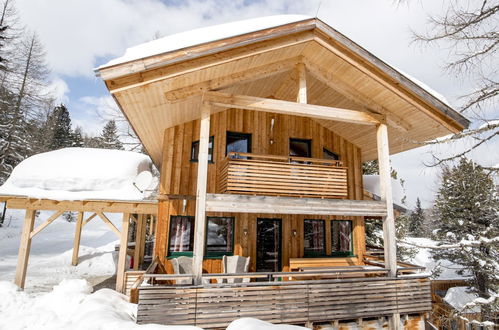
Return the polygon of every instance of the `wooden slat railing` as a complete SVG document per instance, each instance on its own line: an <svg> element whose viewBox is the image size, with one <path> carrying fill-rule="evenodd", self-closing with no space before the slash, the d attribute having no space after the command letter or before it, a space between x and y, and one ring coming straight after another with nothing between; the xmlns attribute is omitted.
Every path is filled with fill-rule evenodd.
<svg viewBox="0 0 499 330"><path fill-rule="evenodd" d="M346 198L348 193L347 184L347 168L342 166L341 161L300 157L263 155L230 152L226 159L219 177L217 190L221 193L306 197L337 198Z"/></svg>
<svg viewBox="0 0 499 330"><path fill-rule="evenodd" d="M374 277L367 277L368 270L359 278L284 281L275 279L296 276L297 272L290 274L285 273L253 274L266 275L274 281L269 282L259 282L203 285L199 286L147 286L139 287L139 302L137 318L138 323L155 323L173 325L194 325L204 328L224 328L233 320L243 317L254 317L274 323L285 323L330 322L334 320L387 316L396 313L406 314L423 313L431 310L430 282L426 276L406 278ZM323 272L300 272L307 276L319 275L328 276ZM210 274L206 277L219 276L222 274Z"/></svg>

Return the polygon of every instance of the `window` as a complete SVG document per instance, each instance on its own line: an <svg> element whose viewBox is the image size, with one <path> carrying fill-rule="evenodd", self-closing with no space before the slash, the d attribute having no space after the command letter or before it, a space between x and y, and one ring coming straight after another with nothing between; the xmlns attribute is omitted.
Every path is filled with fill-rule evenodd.
<svg viewBox="0 0 499 330"><path fill-rule="evenodd" d="M193 248L194 242L194 217L190 216L172 216L170 222L169 255L174 255L178 256L183 255L192 255Z"/></svg>
<svg viewBox="0 0 499 330"><path fill-rule="evenodd" d="M196 162L198 161L199 151L199 139L198 141L194 141L192 144L191 151L191 161ZM208 161L209 163L213 163L214 142L214 136L209 137L208 152Z"/></svg>
<svg viewBox="0 0 499 330"><path fill-rule="evenodd" d="M332 251L332 255L339 256L349 256L353 255L352 232L352 221L348 220L331 220L331 233Z"/></svg>
<svg viewBox="0 0 499 330"><path fill-rule="evenodd" d="M323 158L326 159L335 160L339 160L339 155L325 148L323 148Z"/></svg>
<svg viewBox="0 0 499 330"><path fill-rule="evenodd" d="M322 256L326 254L325 247L325 220L310 220L306 219L304 222L304 256Z"/></svg>
<svg viewBox="0 0 499 330"><path fill-rule="evenodd" d="M227 132L226 147L226 155L231 152L246 153L251 153L251 134L240 133L232 132ZM246 158L244 157L237 157L240 158Z"/></svg>
<svg viewBox="0 0 499 330"><path fill-rule="evenodd" d="M311 157L311 140L303 139L290 138L289 153L290 156L305 157Z"/></svg>
<svg viewBox="0 0 499 330"><path fill-rule="evenodd" d="M207 257L218 257L224 255L232 255L233 251L234 223L234 218L224 217L207 217L206 244L205 253ZM194 244L194 227L195 221L193 216L172 216L170 223L169 248L168 256L192 256Z"/></svg>
<svg viewBox="0 0 499 330"><path fill-rule="evenodd" d="M233 251L234 222L234 218L226 217L208 217L207 220L206 256L213 256L232 255Z"/></svg>

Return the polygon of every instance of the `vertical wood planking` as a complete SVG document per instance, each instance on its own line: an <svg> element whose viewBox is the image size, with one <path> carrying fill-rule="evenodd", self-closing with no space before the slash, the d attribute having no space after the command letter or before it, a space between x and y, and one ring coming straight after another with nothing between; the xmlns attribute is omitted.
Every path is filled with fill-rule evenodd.
<svg viewBox="0 0 499 330"><path fill-rule="evenodd" d="M78 212L77 222L76 224L74 238L73 244L72 261L72 265L75 266L78 264L78 259L80 242L81 238L81 233L83 225L83 220L84 212Z"/></svg>
<svg viewBox="0 0 499 330"><path fill-rule="evenodd" d="M27 268L29 257L31 244L31 240L30 235L33 230L36 212L36 210L26 209L21 238L18 256L18 260L16 269L15 280L15 284L22 289L24 288Z"/></svg>
<svg viewBox="0 0 499 330"><path fill-rule="evenodd" d="M124 293L124 276L126 269L126 259L127 255L129 230L130 220L130 213L123 213L122 224L121 228L120 241L118 261L117 272L116 291Z"/></svg>

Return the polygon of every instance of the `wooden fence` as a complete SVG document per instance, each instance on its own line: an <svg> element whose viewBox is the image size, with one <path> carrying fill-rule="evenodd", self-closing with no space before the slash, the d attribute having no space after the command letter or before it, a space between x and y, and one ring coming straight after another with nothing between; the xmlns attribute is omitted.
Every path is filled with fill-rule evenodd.
<svg viewBox="0 0 499 330"><path fill-rule="evenodd" d="M333 198L346 198L348 193L347 184L347 167L341 167L341 161L298 157L274 156L231 152L228 156L222 168L218 183L218 192L223 193L265 195Z"/></svg>
<svg viewBox="0 0 499 330"><path fill-rule="evenodd" d="M329 322L335 320L385 316L393 313L410 314L429 312L431 308L430 281L425 277L414 276L392 278L384 277L368 277L333 279L238 283L228 284L209 284L202 286L180 286L170 285L138 286L138 294L139 302L137 318L138 323L155 323L173 325L194 325L204 328L224 328L235 319L243 317L254 317L274 323L303 324L310 322ZM285 279L289 274L282 273L278 278L270 273L269 278L278 279Z"/></svg>

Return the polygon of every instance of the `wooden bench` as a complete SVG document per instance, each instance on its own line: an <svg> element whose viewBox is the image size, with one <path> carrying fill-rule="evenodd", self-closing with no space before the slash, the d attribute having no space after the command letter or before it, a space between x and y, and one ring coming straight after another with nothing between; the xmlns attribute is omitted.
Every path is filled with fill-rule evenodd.
<svg viewBox="0 0 499 330"><path fill-rule="evenodd" d="M290 271L299 271L303 269L309 268L324 267L343 267L341 268L352 266L361 266L357 257L327 257L325 258L290 258L289 265Z"/></svg>

